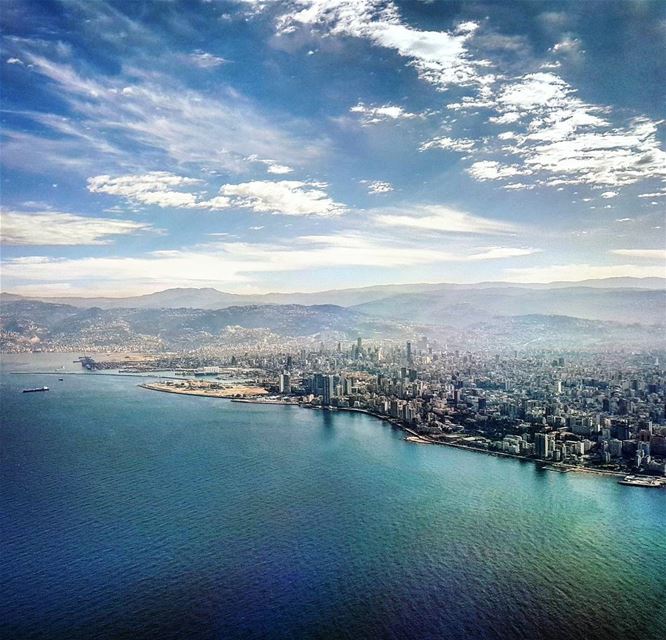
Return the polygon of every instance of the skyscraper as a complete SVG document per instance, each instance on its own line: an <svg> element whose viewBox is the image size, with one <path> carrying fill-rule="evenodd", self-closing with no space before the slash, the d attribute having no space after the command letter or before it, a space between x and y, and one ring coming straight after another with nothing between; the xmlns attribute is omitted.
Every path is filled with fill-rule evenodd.
<svg viewBox="0 0 666 640"><path fill-rule="evenodd" d="M284 373L280 375L279 381L279 385L280 393L286 394L291 392L290 374Z"/></svg>
<svg viewBox="0 0 666 640"><path fill-rule="evenodd" d="M535 433L535 451L536 455L540 458L545 459L549 457L551 453L550 444L550 440L547 434L543 433Z"/></svg>
<svg viewBox="0 0 666 640"><path fill-rule="evenodd" d="M335 394L335 376L331 375L328 375L323 377L323 383L322 404L326 406L331 405L331 399Z"/></svg>

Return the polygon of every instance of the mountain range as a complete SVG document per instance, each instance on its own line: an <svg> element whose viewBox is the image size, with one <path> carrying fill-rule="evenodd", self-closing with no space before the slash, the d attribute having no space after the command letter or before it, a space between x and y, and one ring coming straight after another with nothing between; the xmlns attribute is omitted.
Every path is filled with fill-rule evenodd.
<svg viewBox="0 0 666 640"><path fill-rule="evenodd" d="M30 298L9 293L0 293L0 302L35 300L52 304L64 304L72 307L108 309L177 309L182 308L206 310L273 305L334 305L351 309L369 316L419 324L460 326L498 316L519 316L531 314L570 316L583 319L652 325L666 323L666 278L608 278L596 280L519 285L500 282L490 282L473 284L425 283L389 285L311 292L252 294L233 294L210 288L174 288L145 295L119 298L49 297Z"/></svg>
<svg viewBox="0 0 666 640"><path fill-rule="evenodd" d="M157 350L195 350L201 348L275 343L277 335L287 340L294 337L306 337L317 340L355 340L357 336L406 340L418 335L427 335L443 343L484 348L535 346L542 348L581 348L612 344L641 348L664 347L663 332L650 325L597 321L560 315L531 314L508 316L485 314L481 316L459 306L428 323L390 319L335 305L264 305L236 306L213 310L185 308L167 309L102 309L98 307L82 308L66 305L27 300L4 301L0 309L0 352L40 348L64 350L98 349ZM390 312L383 300L372 303L379 311ZM394 314L410 315L399 307ZM413 315L423 315L423 306Z"/></svg>

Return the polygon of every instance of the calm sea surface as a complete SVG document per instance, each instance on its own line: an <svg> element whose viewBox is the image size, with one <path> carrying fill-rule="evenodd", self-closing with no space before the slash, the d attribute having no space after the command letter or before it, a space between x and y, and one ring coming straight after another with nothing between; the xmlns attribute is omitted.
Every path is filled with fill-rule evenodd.
<svg viewBox="0 0 666 640"><path fill-rule="evenodd" d="M446 448L405 443L400 432L369 416L233 403L225 400L180 396L138 389L136 378L94 374L53 376L9 373L15 371L81 370L68 355L3 356L0 479L1 531L0 630L4 638L220 638L464 638L661 639L666 638L666 491L618 486L613 479L540 471L532 464ZM49 385L49 393L21 394L22 387Z"/></svg>

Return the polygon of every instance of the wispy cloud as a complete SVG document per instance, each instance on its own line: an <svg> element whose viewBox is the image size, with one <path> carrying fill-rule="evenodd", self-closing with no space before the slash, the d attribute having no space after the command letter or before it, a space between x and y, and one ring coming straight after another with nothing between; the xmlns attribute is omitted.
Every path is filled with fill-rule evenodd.
<svg viewBox="0 0 666 640"><path fill-rule="evenodd" d="M92 279L100 289L136 290L144 287L148 290L166 286L214 286L225 284L232 288L260 281L264 274L276 272L291 272L311 274L314 269L361 267L380 267L411 266L448 263L468 263L527 255L535 250L485 247L465 251L446 251L433 247L420 247L416 251L413 242L370 238L366 234L346 232L329 235L303 235L288 241L272 243L256 243L224 241L189 249L170 251L155 251L141 257L90 257L71 259L54 259L37 256L6 261L4 270L6 281L18 288L36 282L70 282L74 290L85 290Z"/></svg>
<svg viewBox="0 0 666 640"><path fill-rule="evenodd" d="M359 103L349 109L352 114L359 114L364 125L371 125L389 121L409 120L417 117L417 114L406 111L402 107L393 105L369 106L363 103Z"/></svg>
<svg viewBox="0 0 666 640"><path fill-rule="evenodd" d="M189 59L197 66L206 69L216 68L229 61L223 58L210 53L198 50L189 55Z"/></svg>
<svg viewBox="0 0 666 640"><path fill-rule="evenodd" d="M496 161L485 160L475 162L468 168L467 172L479 181L496 180L513 177L519 175L525 175L525 171L515 165L506 165Z"/></svg>
<svg viewBox="0 0 666 640"><path fill-rule="evenodd" d="M278 163L270 159L259 158L256 154L247 157L246 160L253 163L258 163L265 166L267 173L277 175L282 175L291 173L295 170L290 166Z"/></svg>
<svg viewBox="0 0 666 640"><path fill-rule="evenodd" d="M433 149L440 149L461 152L465 152L469 151L475 147L476 143L474 140L462 138L452 138L448 136L442 136L431 139L420 146L420 150L423 151Z"/></svg>
<svg viewBox="0 0 666 640"><path fill-rule="evenodd" d="M517 233L520 229L513 223L477 216L451 208L439 205L422 205L424 206L398 208L377 214L374 218L375 222L384 226L410 228L414 230L420 230L437 231L443 233L481 234L496 234L500 235Z"/></svg>
<svg viewBox="0 0 666 640"><path fill-rule="evenodd" d="M18 129L7 128L9 143L3 155L7 164L33 170L35 156L48 155L48 163L69 163L73 170L84 166L89 171L101 161L105 167L135 167L158 161L163 166L186 165L241 173L248 169L248 156L280 158L276 166L297 165L310 162L325 153L325 140L309 133L304 122L262 113L255 103L222 86L213 96L185 87L172 76L154 72L148 73L136 67L123 69L123 73L113 77L86 76L72 66L32 52L25 52L33 68L25 73L37 73L49 81L42 88L67 104L74 118L47 117L42 114L25 112L22 116L36 121L47 134L26 134Z"/></svg>
<svg viewBox="0 0 666 640"><path fill-rule="evenodd" d="M367 186L368 193L372 195L383 194L392 192L394 188L392 184L386 181L360 181Z"/></svg>
<svg viewBox="0 0 666 640"><path fill-rule="evenodd" d="M56 211L41 211L27 212L4 210L0 213L0 239L4 245L71 245L96 245L109 244L114 236L122 236L150 229L152 225L133 221L102 218L86 217L69 213Z"/></svg>

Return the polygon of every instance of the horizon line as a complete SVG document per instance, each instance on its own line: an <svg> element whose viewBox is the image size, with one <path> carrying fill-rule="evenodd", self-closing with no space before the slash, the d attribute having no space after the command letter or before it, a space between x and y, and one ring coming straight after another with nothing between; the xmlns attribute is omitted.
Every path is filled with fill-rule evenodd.
<svg viewBox="0 0 666 640"><path fill-rule="evenodd" d="M555 280L544 282L515 282L503 280L487 280L465 283L446 281L429 281L398 283L372 284L355 287L347 287L306 291L302 290L288 291L274 291L239 293L230 291L221 290L211 286L200 287L192 286L178 286L155 290L145 293L133 293L115 296L101 293L77 294L37 293L31 294L17 293L0 289L0 294L16 296L28 299L43 298L75 299L100 298L111 300L120 300L126 298L140 298L170 291L183 290L197 291L212 290L218 293L240 297L282 295L309 295L335 292L354 291L383 287L432 286L478 287L484 285L507 285L520 288L528 288L536 286L559 285L580 285L584 283L595 283L623 280L637 281L654 280L664 281L666 287L666 276L612 276L601 278L587 278L580 280Z"/></svg>

